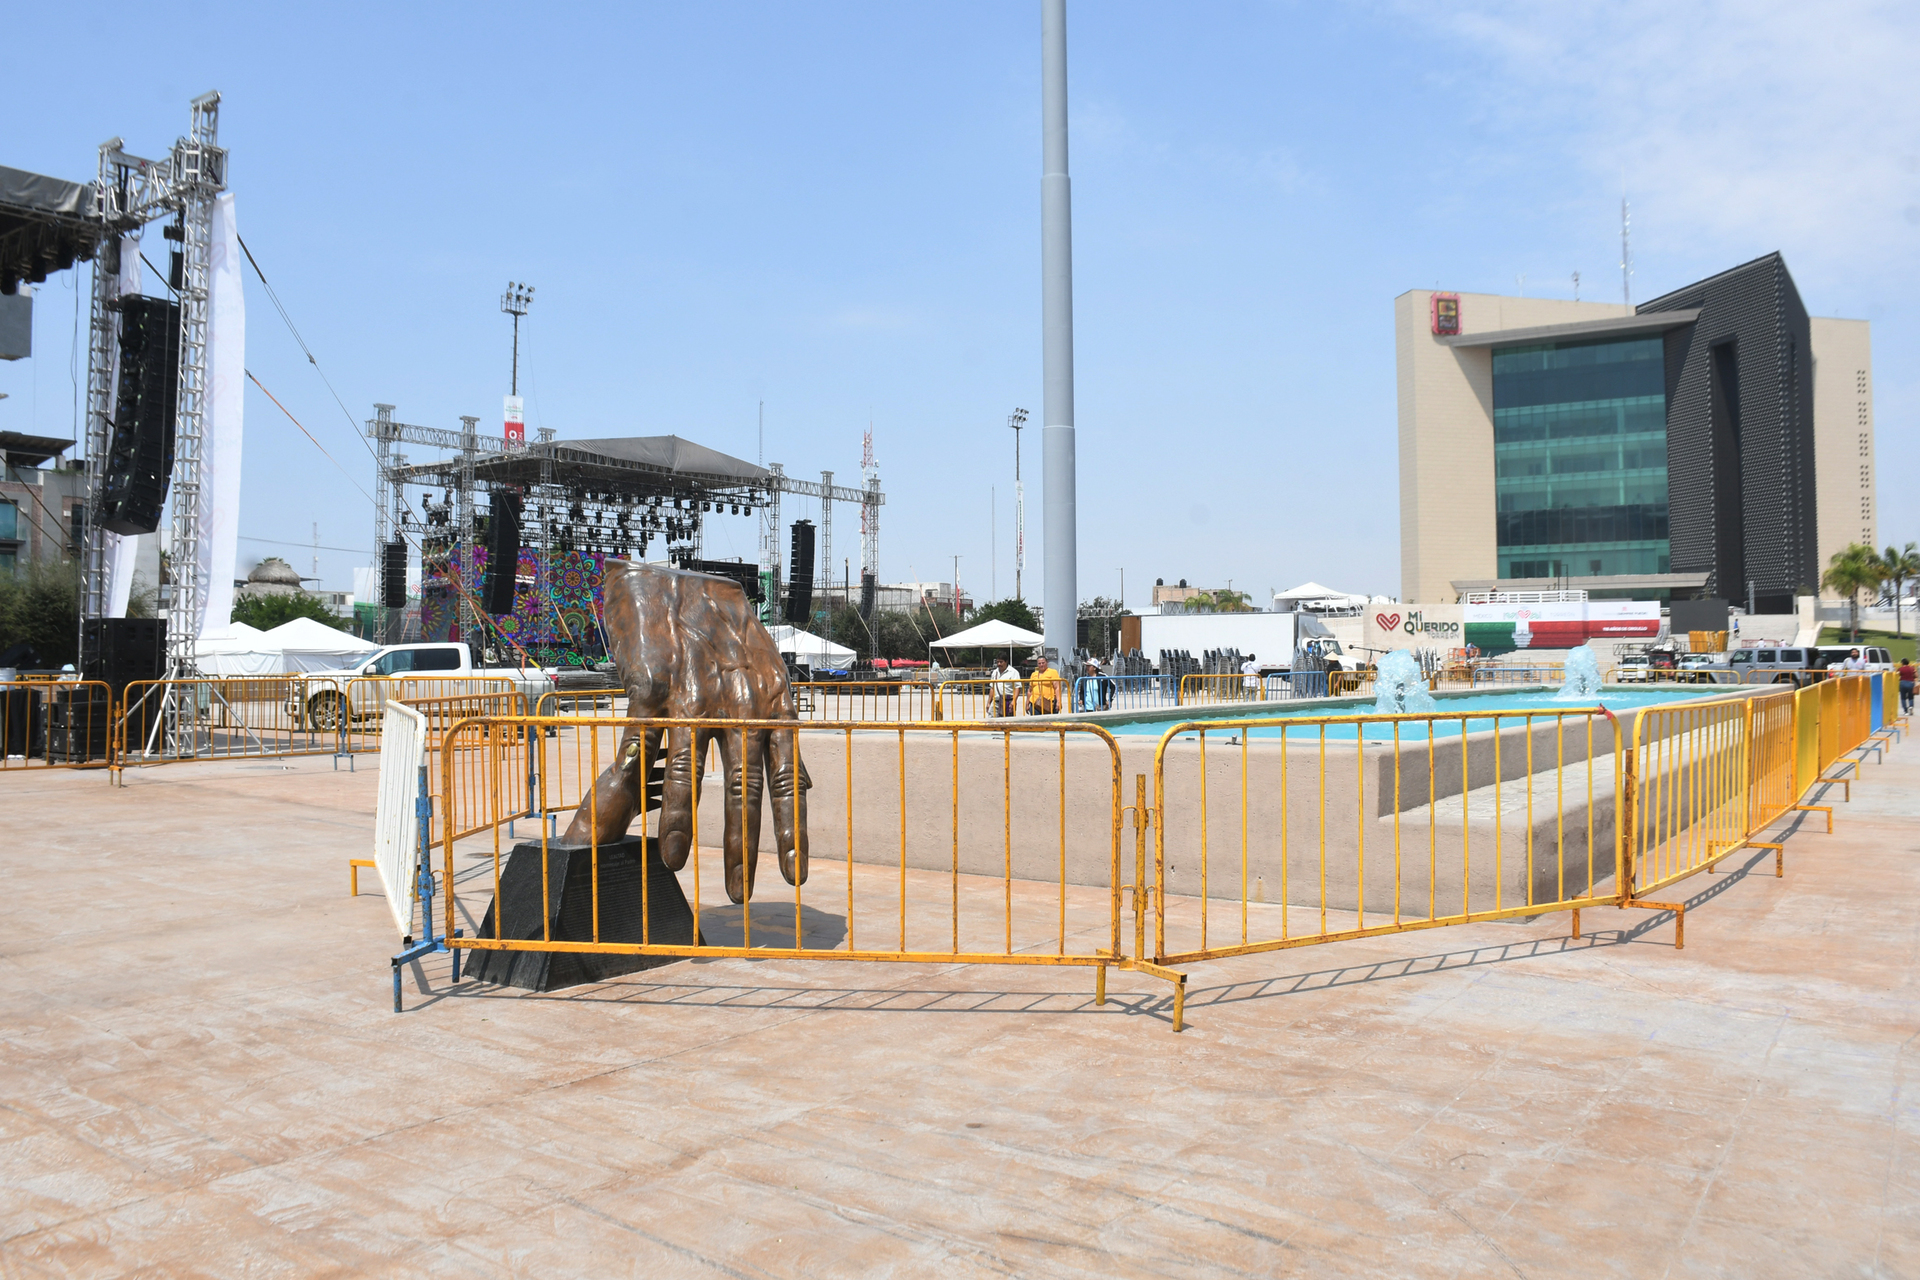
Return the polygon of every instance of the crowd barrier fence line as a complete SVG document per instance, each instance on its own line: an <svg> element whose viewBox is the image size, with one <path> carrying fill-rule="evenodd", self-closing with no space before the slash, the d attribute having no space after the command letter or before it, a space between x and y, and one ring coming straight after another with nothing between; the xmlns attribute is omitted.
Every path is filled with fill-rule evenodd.
<svg viewBox="0 0 1920 1280"><path fill-rule="evenodd" d="M1170 726L1157 743L1153 764L1154 934L1149 952L1157 964L1169 966L1421 929L1617 903L1620 893L1598 888L1605 879L1620 883L1618 827L1598 817L1596 799L1617 804L1617 725L1598 708L1544 711L1498 711L1191 721ZM1229 902L1228 937L1219 939L1213 919L1216 898ZM1218 893L1216 846L1227 845L1227 893ZM1228 792L1227 820L1216 822L1214 796L1223 786ZM1169 918L1185 935L1176 946L1168 941ZM1176 861L1199 869L1178 884ZM1283 736L1256 740L1249 731L1283 729ZM1276 880L1277 901L1268 902L1267 877ZM1173 750L1183 739L1196 745L1191 753ZM1185 901L1170 908L1176 888Z"/></svg>
<svg viewBox="0 0 1920 1280"><path fill-rule="evenodd" d="M493 716L464 719L447 728L441 750L442 877L454 884L454 846L462 836L492 830L491 881L496 904L503 867L501 831L507 805L477 798L455 778L455 762L470 753L487 757L484 773L498 782L518 766L507 744L517 736L543 755L551 742L585 741L582 801L592 822L599 799L591 784L619 752L636 751L632 765L643 780L661 772L681 780L666 783L659 815L678 803L687 807L695 939L705 940L701 919L738 920L739 942L664 943L652 940L648 877L641 877L640 942L613 942L600 939L600 844L591 844L592 939L555 941L549 902L539 938L505 938L498 909L492 936L453 937L456 949L1094 967L1097 1002L1104 1003L1107 968L1137 969L1173 982L1177 1021L1184 998L1184 977L1127 954L1122 944L1121 775L1119 744L1102 727L1062 720L891 723L780 720ZM807 838L814 869L845 861L844 882L814 890L844 912L845 946L806 945L806 883L792 885L791 919L784 900L756 911L750 859L744 899L718 908L704 902L702 856L700 795L711 747L725 760L718 778L724 805L738 804L738 831L756 833L759 745L767 735L790 735L794 772L768 786L796 785L807 754L819 764L839 754L841 768L820 768L808 806L818 816L823 808L822 781L839 793ZM1015 822L1014 740L1053 740L1055 823ZM1104 832L1097 885L1069 880L1069 743L1086 746L1097 767L1083 757L1077 776L1099 778L1070 796L1095 812ZM1000 740L1000 761L983 793L963 787L961 742L983 734ZM1044 913L1015 903L1015 887L1035 878L1015 875L1016 854L1031 869L1036 844L1046 845L1052 891ZM939 767L949 784L944 813L914 812L907 779L910 754L918 778ZM1000 915L995 946L963 945L962 899ZM886 816L886 860L856 856L878 850L872 811L857 804L856 791L870 791L879 808L898 807L897 824ZM983 868L983 833L999 835L998 866ZM931 893L909 870L941 872L945 891ZM1035 794L1032 759L1023 759L1022 803ZM552 840L543 825L540 835L541 874L547 878ZM444 936L454 936L454 895L448 893ZM858 752L885 768L855 775ZM561 772L538 764L533 772L538 787ZM616 748L603 751L600 729L618 733ZM536 809L551 808L547 795L535 795ZM868 941L874 927L887 931L881 942ZM729 829L737 815L722 808ZM978 914L966 930L978 933Z"/></svg>
<svg viewBox="0 0 1920 1280"><path fill-rule="evenodd" d="M114 697L109 683L89 680L18 680L0 683L0 771L51 768L111 768Z"/></svg>
<svg viewBox="0 0 1920 1280"><path fill-rule="evenodd" d="M1718 867L1741 848L1773 849L1775 877L1784 876L1784 841L1763 839L1770 826L1801 812L1833 813L1812 794L1886 744L1873 730L1873 711L1889 717L1887 681L1848 675L1793 689L1737 693L1620 713L1584 708L1188 720L1168 727L1125 804L1120 744L1100 726L1063 719L987 718L926 722L664 719L524 714L524 704L449 696L406 712L438 727L438 817L422 807L422 837L442 852L441 884L454 884L456 842L491 831L491 882L498 900L503 831L515 816L597 804L591 785L618 751L636 751L642 778L679 778L647 793L655 813L677 803L692 844L692 912L733 936L666 944L649 938L643 878L640 942L601 940L599 846L593 846L593 939L554 940L551 911L538 937L456 937L454 895L448 891L439 945L465 949L1094 967L1102 1004L1108 968L1139 971L1173 983L1173 1030L1184 1026L1185 965L1335 941L1565 911L1578 938L1583 909L1600 906L1670 911L1683 948L1686 906L1648 896ZM741 903L704 903L702 860L733 840L700 842L702 779L720 784L719 813L748 832L759 745L767 735L792 735L791 754L814 762L813 885L759 907L750 889ZM1077 804L1099 855L1069 876L1069 809ZM844 914L844 935L820 942L803 919L810 898ZM1021 803L1051 792L1048 822L1015 817L1015 742L1021 744ZM554 839L542 821L539 844L543 875ZM459 715L460 710L510 705L520 714ZM1050 758L1055 776L1036 781L1033 764ZM715 746L724 764L710 775L706 760ZM1132 868L1125 868L1123 838L1131 831ZM413 897L434 891L430 871Z"/></svg>

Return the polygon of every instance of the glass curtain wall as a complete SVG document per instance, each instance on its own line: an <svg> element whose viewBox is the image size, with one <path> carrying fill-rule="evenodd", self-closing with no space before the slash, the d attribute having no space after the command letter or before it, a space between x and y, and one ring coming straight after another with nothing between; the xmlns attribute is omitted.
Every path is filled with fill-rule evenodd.
<svg viewBox="0 0 1920 1280"><path fill-rule="evenodd" d="M1580 577L1669 572L1669 546L1663 339L1654 337L1519 346L1494 349L1493 373L1498 559L1501 578Z"/></svg>

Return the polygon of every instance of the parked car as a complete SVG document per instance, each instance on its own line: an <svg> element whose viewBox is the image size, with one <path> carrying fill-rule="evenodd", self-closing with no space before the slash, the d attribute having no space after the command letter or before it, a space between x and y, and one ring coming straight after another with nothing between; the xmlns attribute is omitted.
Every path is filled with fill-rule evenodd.
<svg viewBox="0 0 1920 1280"><path fill-rule="evenodd" d="M296 684L289 696L289 712L295 724L324 732L336 730L353 722L379 718L392 686L356 677L434 676L469 676L478 679L508 679L526 696L528 712L533 712L541 695L556 690L554 678L538 667L474 667L470 649L461 642L403 644L384 647L351 668L306 673L304 685Z"/></svg>
<svg viewBox="0 0 1920 1280"><path fill-rule="evenodd" d="M1729 664L1738 679L1745 683L1771 683L1803 686L1821 679L1822 668L1817 651L1799 647L1756 647L1735 650L1729 653Z"/></svg>
<svg viewBox="0 0 1920 1280"><path fill-rule="evenodd" d="M1738 649L1729 654L1730 664L1739 679L1747 683L1766 682L1804 686L1824 679L1829 672L1836 671L1856 646L1762 647ZM1857 646L1871 669L1887 670L1892 668L1891 656L1884 647Z"/></svg>
<svg viewBox="0 0 1920 1280"><path fill-rule="evenodd" d="M1822 667L1829 669L1838 668L1857 648L1869 671L1890 669L1893 665L1889 651L1876 645L1817 645Z"/></svg>

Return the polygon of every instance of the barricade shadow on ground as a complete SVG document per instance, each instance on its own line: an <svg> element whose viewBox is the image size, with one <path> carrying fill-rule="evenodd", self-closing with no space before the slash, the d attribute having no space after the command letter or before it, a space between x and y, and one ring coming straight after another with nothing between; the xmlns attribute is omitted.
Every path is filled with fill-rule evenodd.
<svg viewBox="0 0 1920 1280"><path fill-rule="evenodd" d="M694 958L639 975L544 994L464 981L453 986L430 980L419 960L410 965L417 999L410 1009L426 1009L444 999L549 1000L634 1005L722 1007L815 1012L990 1014L1031 1013L1144 1016L1171 1024L1174 998L1162 986L1134 993L1109 986L1106 1008L1096 1004L1091 991L1030 991L991 986L958 988L916 985L911 977L902 985L827 982L802 985L689 980L698 969L735 958ZM1539 938L1305 970L1188 989L1185 1004L1187 1025L1206 1007L1288 997L1377 982L1419 978L1627 945L1672 946L1670 937L1651 936L1673 925L1672 911L1634 912L1631 924L1616 928L1593 928L1607 907L1586 910L1582 937ZM1690 914L1754 876L1772 881L1773 850L1753 849L1730 855L1720 871L1703 874L1706 884L1682 902ZM754 965L786 961L776 948L792 945L793 907L769 903L753 909L755 942L771 950ZM740 906L708 907L701 912L701 931L709 946L744 946L744 911ZM830 950L845 939L845 918L802 905L800 933L806 946ZM1512 920L1517 926L1568 922L1567 912L1553 912ZM1773 835L1779 842L1796 833L1811 815L1797 812ZM462 885L491 876L491 864L481 863L455 874ZM468 931L476 928L463 903L457 904ZM948 971L979 966L958 962L936 966ZM1377 946L1393 935L1364 940ZM1227 959L1206 965L1246 963Z"/></svg>

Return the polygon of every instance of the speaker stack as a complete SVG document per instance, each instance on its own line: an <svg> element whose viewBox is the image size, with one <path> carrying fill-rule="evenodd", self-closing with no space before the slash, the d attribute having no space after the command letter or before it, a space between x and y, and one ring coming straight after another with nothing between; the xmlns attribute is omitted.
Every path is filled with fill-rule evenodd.
<svg viewBox="0 0 1920 1280"><path fill-rule="evenodd" d="M167 621L156 618L86 619L82 626L80 668L84 679L109 684L116 699L121 698L129 682L161 679L165 673Z"/></svg>
<svg viewBox="0 0 1920 1280"><path fill-rule="evenodd" d="M788 624L803 629L812 618L811 595L814 573L815 545L815 528L811 521L801 520L792 524L788 593L785 618Z"/></svg>
<svg viewBox="0 0 1920 1280"><path fill-rule="evenodd" d="M120 364L115 413L104 475L101 527L128 536L157 530L169 486L174 450L180 321L179 304L163 299L132 295L120 300Z"/></svg>
<svg viewBox="0 0 1920 1280"><path fill-rule="evenodd" d="M483 604L486 612L493 615L511 614L514 610L516 578L521 541L520 534L521 502L516 494L495 490L491 496L491 512L488 531L488 551L483 590Z"/></svg>
<svg viewBox="0 0 1920 1280"><path fill-rule="evenodd" d="M390 609L404 608L407 600L407 579L408 551L406 543L402 539L387 543L382 549L382 564L381 597L383 607Z"/></svg>

